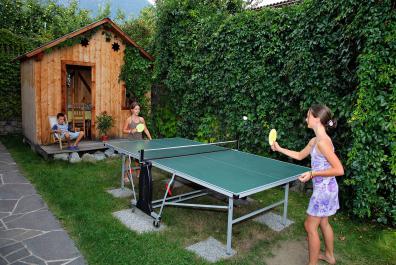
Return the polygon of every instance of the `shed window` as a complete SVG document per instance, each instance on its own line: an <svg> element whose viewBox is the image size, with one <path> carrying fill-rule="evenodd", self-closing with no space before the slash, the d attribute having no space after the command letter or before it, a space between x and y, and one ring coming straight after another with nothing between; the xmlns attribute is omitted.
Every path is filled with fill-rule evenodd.
<svg viewBox="0 0 396 265"><path fill-rule="evenodd" d="M125 85L123 85L122 88L122 109L125 110L129 110L129 107L132 102L134 97L132 93L128 91Z"/></svg>

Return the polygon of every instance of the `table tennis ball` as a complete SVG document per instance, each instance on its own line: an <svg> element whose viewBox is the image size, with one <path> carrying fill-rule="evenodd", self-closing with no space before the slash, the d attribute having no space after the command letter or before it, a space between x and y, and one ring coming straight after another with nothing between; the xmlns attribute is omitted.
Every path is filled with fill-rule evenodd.
<svg viewBox="0 0 396 265"><path fill-rule="evenodd" d="M248 117L247 116L243 116L243 120L246 120L244 121L248 120Z"/></svg>

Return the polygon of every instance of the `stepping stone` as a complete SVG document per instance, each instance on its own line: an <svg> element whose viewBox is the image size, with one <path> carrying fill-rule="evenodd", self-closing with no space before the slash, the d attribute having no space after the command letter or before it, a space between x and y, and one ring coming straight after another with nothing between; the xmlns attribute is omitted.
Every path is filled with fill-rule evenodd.
<svg viewBox="0 0 396 265"><path fill-rule="evenodd" d="M12 212L12 211L14 208L18 200L0 200L0 212Z"/></svg>
<svg viewBox="0 0 396 265"><path fill-rule="evenodd" d="M15 240L3 238L0 238L0 248L2 248L13 244L16 243Z"/></svg>
<svg viewBox="0 0 396 265"><path fill-rule="evenodd" d="M23 176L18 172L7 172L9 173L1 174L2 176L3 184L27 184L29 183L25 177Z"/></svg>
<svg viewBox="0 0 396 265"><path fill-rule="evenodd" d="M59 154L54 154L53 159L55 160L59 160L68 161L69 158L69 154L67 153L61 153Z"/></svg>
<svg viewBox="0 0 396 265"><path fill-rule="evenodd" d="M108 149L104 152L105 156L109 158L118 157L118 155L114 153L114 149L110 148Z"/></svg>
<svg viewBox="0 0 396 265"><path fill-rule="evenodd" d="M0 200L3 199L20 199L22 196L27 195L31 195L36 193L32 185L28 184L5 184L0 186Z"/></svg>
<svg viewBox="0 0 396 265"><path fill-rule="evenodd" d="M98 151L94 153L94 158L97 160L95 161L100 161L105 159L106 157L104 153L99 151Z"/></svg>
<svg viewBox="0 0 396 265"><path fill-rule="evenodd" d="M80 256L78 251L74 244L68 236L65 231L53 231L24 241L23 241L27 248L36 256L44 260L61 260L74 258Z"/></svg>
<svg viewBox="0 0 396 265"><path fill-rule="evenodd" d="M125 209L127 210L123 210L116 212L114 212L113 215L115 217L123 224L128 228L140 234L147 232L157 232L162 230L166 228L166 227L162 222L159 228L155 228L153 224L154 219L141 211L142 210L136 209L135 209L133 213L131 209Z"/></svg>
<svg viewBox="0 0 396 265"><path fill-rule="evenodd" d="M24 213L33 211L45 208L47 208L45 204L39 195L31 195L33 196L28 196L24 197L21 199L19 201L16 208L13 213L17 214L20 213Z"/></svg>
<svg viewBox="0 0 396 265"><path fill-rule="evenodd" d="M14 237L14 239L18 241L22 241L36 236L44 233L44 232L36 230L27 230L27 231Z"/></svg>
<svg viewBox="0 0 396 265"><path fill-rule="evenodd" d="M22 214L10 214L10 215L4 218L3 217L3 222L5 223L10 222L17 219L22 216L24 215Z"/></svg>
<svg viewBox="0 0 396 265"><path fill-rule="evenodd" d="M86 154L83 154L81 158L83 160L81 161L95 163L96 161L95 156L89 153L84 153Z"/></svg>
<svg viewBox="0 0 396 265"><path fill-rule="evenodd" d="M277 214L271 213L273 212L269 212L254 218L254 221L261 223L266 225L273 230L279 232L286 228L292 224L294 223L294 222L288 219L286 219L286 224L285 226L282 222L283 217Z"/></svg>
<svg viewBox="0 0 396 265"><path fill-rule="evenodd" d="M76 259L66 264L69 265L84 265L86 264L83 258L84 257L79 256L81 257L79 257Z"/></svg>
<svg viewBox="0 0 396 265"><path fill-rule="evenodd" d="M9 216L10 214L11 213L1 212L0 213L0 219L2 219Z"/></svg>
<svg viewBox="0 0 396 265"><path fill-rule="evenodd" d="M7 265L8 263L1 255L0 258L0 265Z"/></svg>
<svg viewBox="0 0 396 265"><path fill-rule="evenodd" d="M1 157L0 155L0 165L15 165L15 163L11 157L3 156Z"/></svg>
<svg viewBox="0 0 396 265"><path fill-rule="evenodd" d="M29 256L21 260L21 261L26 263L29 264L46 265L44 261L36 257L31 255L32 256Z"/></svg>
<svg viewBox="0 0 396 265"><path fill-rule="evenodd" d="M1 231L1 237L7 239L13 239L17 236L22 234L26 232L26 230L22 229L8 229L10 230Z"/></svg>
<svg viewBox="0 0 396 265"><path fill-rule="evenodd" d="M60 229L60 225L59 223L51 213L47 210L43 210L41 211L37 211L25 214L19 218L16 219L5 224L10 228L17 228L32 229L45 231L49 231L57 229Z"/></svg>
<svg viewBox="0 0 396 265"><path fill-rule="evenodd" d="M16 264L12 262L14 262L18 260L29 256L30 255L29 251L25 248L23 248L6 256L6 259L11 263Z"/></svg>
<svg viewBox="0 0 396 265"><path fill-rule="evenodd" d="M63 260L62 261L58 261L48 262L48 265L61 265L66 263L68 261Z"/></svg>
<svg viewBox="0 0 396 265"><path fill-rule="evenodd" d="M132 196L132 190L128 188L120 188L116 189L109 189L105 191L112 195L116 198L124 198Z"/></svg>
<svg viewBox="0 0 396 265"><path fill-rule="evenodd" d="M207 240L203 241L197 243L187 247L186 249L193 252L199 256L207 261L212 262L216 262L222 259L230 258L236 254L237 253L233 250L232 250L230 255L226 254L226 245L223 244L217 240L210 236Z"/></svg>
<svg viewBox="0 0 396 265"><path fill-rule="evenodd" d="M22 243L16 243L0 248L0 255L2 256L6 256L12 253L13 252L18 251L16 250L24 249L24 247Z"/></svg>
<svg viewBox="0 0 396 265"><path fill-rule="evenodd" d="M18 166L15 163L14 165L2 166L0 170L0 173L4 174L5 173L10 172L14 172L19 170Z"/></svg>
<svg viewBox="0 0 396 265"><path fill-rule="evenodd" d="M69 162L72 163L78 163L82 161L78 153L76 152L72 152L74 153L70 153L69 158Z"/></svg>
<svg viewBox="0 0 396 265"><path fill-rule="evenodd" d="M5 158L3 159L7 158L12 160L12 158L10 154L5 152L0 152L0 157L1 159Z"/></svg>

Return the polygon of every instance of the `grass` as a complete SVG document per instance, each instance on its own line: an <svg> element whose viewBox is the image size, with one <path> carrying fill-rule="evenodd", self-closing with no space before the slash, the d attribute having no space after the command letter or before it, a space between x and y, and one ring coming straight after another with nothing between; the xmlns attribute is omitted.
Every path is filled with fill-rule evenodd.
<svg viewBox="0 0 396 265"><path fill-rule="evenodd" d="M45 161L21 142L21 137L1 137L0 139L9 150L26 177L31 181L76 243L89 264L208 264L203 260L185 250L185 246L207 238L211 236L225 243L227 217L226 213L169 207L165 209L163 219L168 228L162 232L139 235L127 229L112 216L112 212L130 207L128 199L117 199L104 192L108 187L119 187L120 159L107 160L96 164L83 163L71 164L61 161ZM331 222L335 232L335 246L338 264L358 265L371 264L396 264L396 230L368 223L358 222L339 212ZM281 233L274 232L265 226L249 220L234 226L233 233L233 247L239 254L230 259L218 262L217 264L263 264L265 257L270 256L273 248L286 240L303 239L305 235L303 225L308 196L299 193L291 192L289 199L289 217L296 223ZM268 204L282 198L284 192L280 189L274 189L254 196L258 204ZM155 186L157 195L163 194L164 186L158 178ZM238 216L244 212L244 208L236 208L235 212ZM199 199L208 202L215 200L210 198ZM157 172L160 179L165 175ZM282 208L277 209L280 213Z"/></svg>

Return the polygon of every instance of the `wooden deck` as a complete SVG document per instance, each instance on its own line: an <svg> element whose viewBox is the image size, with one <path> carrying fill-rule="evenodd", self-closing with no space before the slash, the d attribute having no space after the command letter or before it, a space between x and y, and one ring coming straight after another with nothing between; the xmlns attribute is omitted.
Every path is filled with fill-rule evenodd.
<svg viewBox="0 0 396 265"><path fill-rule="evenodd" d="M66 145L64 145L62 151L59 147L59 144L52 144L50 145L42 145L36 146L36 151L46 158L47 159L51 157L55 154L67 153L76 152L75 150L68 150ZM79 149L77 152L81 153L99 151L103 151L107 149L102 141L92 141L84 140L86 141L81 141L79 144Z"/></svg>

